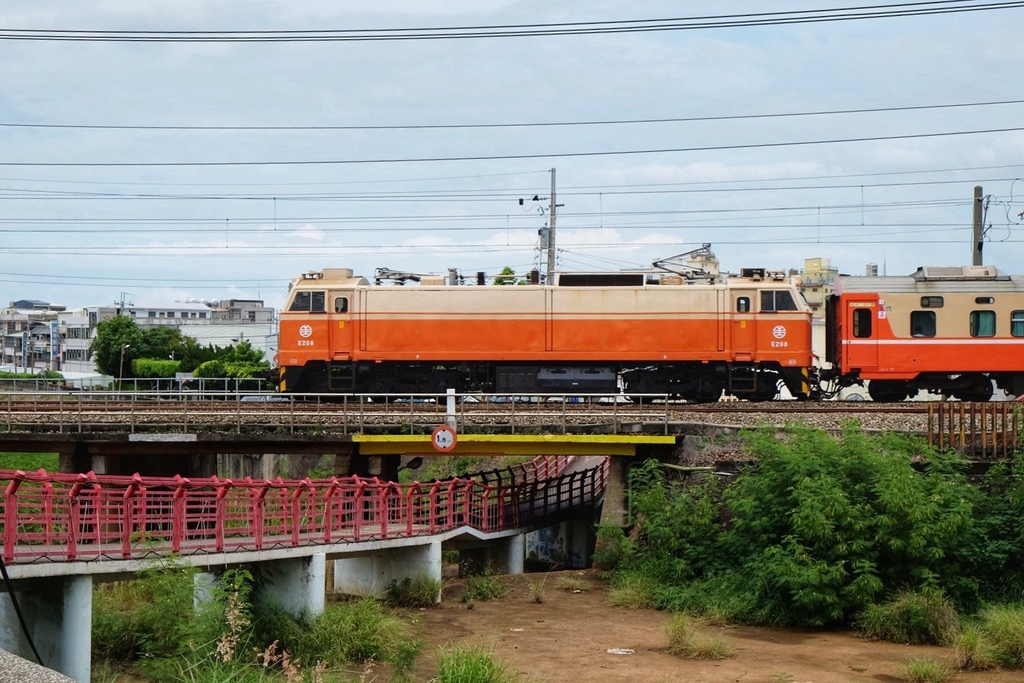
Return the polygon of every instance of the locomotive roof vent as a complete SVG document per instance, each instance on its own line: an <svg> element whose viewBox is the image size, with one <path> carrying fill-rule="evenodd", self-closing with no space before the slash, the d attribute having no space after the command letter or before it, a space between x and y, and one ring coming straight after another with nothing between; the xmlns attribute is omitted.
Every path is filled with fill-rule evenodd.
<svg viewBox="0 0 1024 683"><path fill-rule="evenodd" d="M741 268L740 275L742 278L746 278L758 281L765 277L765 268Z"/></svg>
<svg viewBox="0 0 1024 683"><path fill-rule="evenodd" d="M990 280L1006 280L1010 277L991 265L972 265L970 266L938 267L921 267L911 276L918 281L967 281Z"/></svg>

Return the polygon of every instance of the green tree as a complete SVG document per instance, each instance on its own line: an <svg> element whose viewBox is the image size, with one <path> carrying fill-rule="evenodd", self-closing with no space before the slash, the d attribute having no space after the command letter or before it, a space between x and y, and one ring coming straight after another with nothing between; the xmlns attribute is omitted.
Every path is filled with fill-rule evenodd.
<svg viewBox="0 0 1024 683"><path fill-rule="evenodd" d="M512 285L521 285L526 283L525 279L516 279L515 270L509 266L505 266L499 275L494 278L493 284L497 286Z"/></svg>
<svg viewBox="0 0 1024 683"><path fill-rule="evenodd" d="M137 357L158 360L179 360L183 359L189 346L189 341L195 342L183 334L179 328L171 325L158 325L142 328L142 338L138 351Z"/></svg>
<svg viewBox="0 0 1024 683"><path fill-rule="evenodd" d="M101 373L119 378L132 376L132 361L139 357L143 344L143 335L134 320L129 317L119 315L99 322L97 326L97 335L90 346L90 351L95 359L95 365Z"/></svg>

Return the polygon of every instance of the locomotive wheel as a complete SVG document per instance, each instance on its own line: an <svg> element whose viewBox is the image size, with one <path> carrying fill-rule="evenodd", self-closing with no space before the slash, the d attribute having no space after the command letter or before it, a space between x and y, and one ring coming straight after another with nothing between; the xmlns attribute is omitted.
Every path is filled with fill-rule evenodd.
<svg viewBox="0 0 1024 683"><path fill-rule="evenodd" d="M898 381L873 380L868 383L868 393L872 400L876 402L897 402L902 401L907 398L908 394L906 383Z"/></svg>

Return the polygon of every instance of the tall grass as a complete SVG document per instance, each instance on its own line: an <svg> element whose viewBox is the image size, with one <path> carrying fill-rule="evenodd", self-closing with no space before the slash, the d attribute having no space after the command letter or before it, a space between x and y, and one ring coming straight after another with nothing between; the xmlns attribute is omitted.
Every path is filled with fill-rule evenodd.
<svg viewBox="0 0 1024 683"><path fill-rule="evenodd" d="M517 680L517 676L512 673L506 663L495 661L491 651L478 646L464 646L450 645L441 649L438 656L438 671L436 676L431 679L431 683L510 683Z"/></svg>
<svg viewBox="0 0 1024 683"><path fill-rule="evenodd" d="M401 581L392 581L387 590L385 599L388 604L394 607L412 608L427 607L432 607L440 600L442 585L441 581L428 575L422 575L412 579L407 577Z"/></svg>
<svg viewBox="0 0 1024 683"><path fill-rule="evenodd" d="M672 617L664 626L669 639L669 650L672 654L693 660L717 660L724 659L733 655L734 649L729 640L723 636L706 634L697 629L703 624L695 621L686 615L680 614Z"/></svg>
<svg viewBox="0 0 1024 683"><path fill-rule="evenodd" d="M1024 604L993 606L983 609L976 620L967 626L956 642L955 647L958 664L962 669L981 670L1000 667L1017 668L1024 668Z"/></svg>
<svg viewBox="0 0 1024 683"><path fill-rule="evenodd" d="M953 668L942 661L929 657L909 659L898 667L898 675L901 680L910 683L944 683L952 678L954 674Z"/></svg>

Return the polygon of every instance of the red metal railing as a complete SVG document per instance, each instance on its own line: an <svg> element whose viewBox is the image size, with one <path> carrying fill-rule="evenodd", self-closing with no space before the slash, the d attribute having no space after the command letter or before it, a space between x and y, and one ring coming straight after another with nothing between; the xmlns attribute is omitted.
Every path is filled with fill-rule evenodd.
<svg viewBox="0 0 1024 683"><path fill-rule="evenodd" d="M150 555L218 553L435 534L467 525L486 532L523 527L596 500L603 492L608 470L608 459L599 467L563 475L572 457L534 459L532 476L526 481L501 487L469 479L405 484L355 477L325 480L252 480L165 478L84 474L55 474L44 472L0 471L4 507L0 520L5 563L142 558Z"/></svg>

